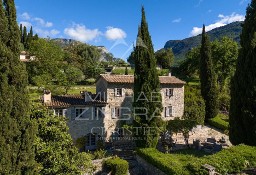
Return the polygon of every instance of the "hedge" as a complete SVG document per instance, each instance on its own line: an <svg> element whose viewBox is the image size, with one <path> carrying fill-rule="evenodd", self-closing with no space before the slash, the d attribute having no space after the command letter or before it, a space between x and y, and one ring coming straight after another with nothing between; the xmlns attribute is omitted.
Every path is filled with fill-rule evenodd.
<svg viewBox="0 0 256 175"><path fill-rule="evenodd" d="M217 116L213 118L208 120L208 124L217 128L218 129L225 131L229 129L229 123L221 118L221 115L217 115Z"/></svg>
<svg viewBox="0 0 256 175"><path fill-rule="evenodd" d="M169 175L173 174L176 175L181 174L185 175L190 174L208 174L208 172L201 166L205 164L209 164L215 167L217 172L224 174L229 173L233 173L237 172L238 173L247 168L256 166L256 147L249 146L243 145L237 145L239 146L234 146L228 149L223 150L213 155L207 155L203 156L198 153L198 151L194 150L177 154L167 154L160 152L156 149L150 148L141 149L137 151L137 154L156 167L165 173Z"/></svg>
<svg viewBox="0 0 256 175"><path fill-rule="evenodd" d="M110 171L112 175L124 175L128 173L128 170L129 166L127 161L122 159L118 157L114 157L109 159L108 159L104 162L104 166Z"/></svg>

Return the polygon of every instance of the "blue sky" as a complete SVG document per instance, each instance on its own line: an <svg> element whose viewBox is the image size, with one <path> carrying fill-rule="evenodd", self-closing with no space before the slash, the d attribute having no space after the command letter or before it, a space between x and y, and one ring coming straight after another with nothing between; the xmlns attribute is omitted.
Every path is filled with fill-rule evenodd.
<svg viewBox="0 0 256 175"><path fill-rule="evenodd" d="M201 28L204 23L206 26L206 31L236 21L244 20L246 8L250 0L72 0L16 0L18 22L23 24L28 27L33 26L34 32L38 33L40 37L61 38L72 38L93 45L100 46L104 46L113 53L115 57L126 59L131 51L134 42L136 38L138 28L141 18L141 6L144 5L148 24L155 50L162 49L166 41L170 40L183 39L201 33Z"/></svg>

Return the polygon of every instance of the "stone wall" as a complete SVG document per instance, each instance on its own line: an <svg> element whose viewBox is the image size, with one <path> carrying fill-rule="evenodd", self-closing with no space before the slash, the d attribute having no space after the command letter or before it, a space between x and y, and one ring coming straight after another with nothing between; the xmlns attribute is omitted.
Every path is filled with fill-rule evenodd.
<svg viewBox="0 0 256 175"><path fill-rule="evenodd" d="M67 116L69 116L67 124L68 124L69 130L70 133L74 141L76 139L86 135L89 133L97 133L97 135L101 135L105 133L103 132L102 128L104 127L104 121L103 123L104 117L102 116L94 117L93 113L94 107L83 107L86 111L83 116L79 117L79 119L75 119L75 107L70 107L72 108L68 108L67 112Z"/></svg>
<svg viewBox="0 0 256 175"><path fill-rule="evenodd" d="M142 158L140 156L136 155L136 158L138 162L138 164L144 168L147 174L148 175L166 175L166 174L157 168L150 164Z"/></svg>
<svg viewBox="0 0 256 175"><path fill-rule="evenodd" d="M178 85L162 84L161 87L162 103L164 108L170 106L172 106L172 116L168 117L165 116L165 110L163 110L162 115L163 119L166 120L172 120L176 117L182 117L184 112L184 85ZM166 90L172 88L173 90L173 96L166 96Z"/></svg>
<svg viewBox="0 0 256 175"><path fill-rule="evenodd" d="M132 111L132 95L133 93L132 88L132 84L108 84L107 93L107 103L108 103L105 109L105 113L104 124L106 131L107 139L111 136L113 131L117 128L121 127L122 124L128 124L132 122L132 115L131 117ZM111 108L115 108L116 107L120 107L121 111L121 117L119 118L113 118L111 114ZM115 96L115 88L122 88L122 96Z"/></svg>

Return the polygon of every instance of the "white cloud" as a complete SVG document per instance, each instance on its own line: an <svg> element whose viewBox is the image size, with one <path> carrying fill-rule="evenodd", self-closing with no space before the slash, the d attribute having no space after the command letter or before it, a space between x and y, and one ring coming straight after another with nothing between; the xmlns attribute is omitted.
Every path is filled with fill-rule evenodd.
<svg viewBox="0 0 256 175"><path fill-rule="evenodd" d="M65 34L73 39L84 42L90 41L96 39L100 34L101 36L101 32L97 29L90 29L86 28L86 26L78 24L74 24L73 26L69 28L65 28L64 31Z"/></svg>
<svg viewBox="0 0 256 175"><path fill-rule="evenodd" d="M107 26L107 31L105 33L105 37L110 40L115 40L122 39L126 38L127 35L126 34L122 29L118 28L116 28L109 26L108 28Z"/></svg>
<svg viewBox="0 0 256 175"><path fill-rule="evenodd" d="M32 25L35 32L33 33L37 33L40 37L56 37L59 33L60 35L60 31L57 30L52 28L53 24L54 23L50 22L38 17L34 17L30 15L26 12L25 12L18 16L20 20L20 22L19 23L28 28L30 28Z"/></svg>
<svg viewBox="0 0 256 175"><path fill-rule="evenodd" d="M224 26L230 23L237 21L244 21L245 17L244 15L236 14L237 13L232 13L232 14L228 16L224 16L223 14L219 14L218 16L219 20L218 20L214 23L207 26L205 26L205 28L206 32L218 27ZM190 32L190 36L195 36L199 34L201 34L202 30L202 28L198 27L193 27L192 31Z"/></svg>
<svg viewBox="0 0 256 175"><path fill-rule="evenodd" d="M176 18L178 19L175 19L171 22L173 23L177 23L181 22L181 18Z"/></svg>
<svg viewBox="0 0 256 175"><path fill-rule="evenodd" d="M37 18L33 18L33 20L37 22L39 26L40 25L43 27L52 27L53 25L53 23L52 22L48 22L48 20L46 23L44 19L36 17Z"/></svg>
<svg viewBox="0 0 256 175"><path fill-rule="evenodd" d="M20 21L20 23L18 23L23 25L21 26L26 26L27 30L28 29L33 25L29 22L25 21Z"/></svg>
<svg viewBox="0 0 256 175"><path fill-rule="evenodd" d="M61 32L55 29L49 30L45 30L41 28L35 28L35 32L40 36L45 38L48 37L54 37L60 33Z"/></svg>
<svg viewBox="0 0 256 175"><path fill-rule="evenodd" d="M21 14L21 18L24 20L30 20L30 16L27 12L23 12L25 13Z"/></svg>
<svg viewBox="0 0 256 175"><path fill-rule="evenodd" d="M54 36L60 33L61 32L55 29L53 29L50 31L51 35L55 35Z"/></svg>

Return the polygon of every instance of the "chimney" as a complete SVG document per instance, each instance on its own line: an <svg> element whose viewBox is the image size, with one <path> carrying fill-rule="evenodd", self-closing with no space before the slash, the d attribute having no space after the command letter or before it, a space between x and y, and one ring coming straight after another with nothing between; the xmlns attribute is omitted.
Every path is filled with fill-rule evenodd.
<svg viewBox="0 0 256 175"><path fill-rule="evenodd" d="M171 72L169 72L168 75L169 76L171 77L171 75L172 77Z"/></svg>
<svg viewBox="0 0 256 175"><path fill-rule="evenodd" d="M43 102L46 103L51 102L51 94L50 90L44 90L43 93Z"/></svg>

